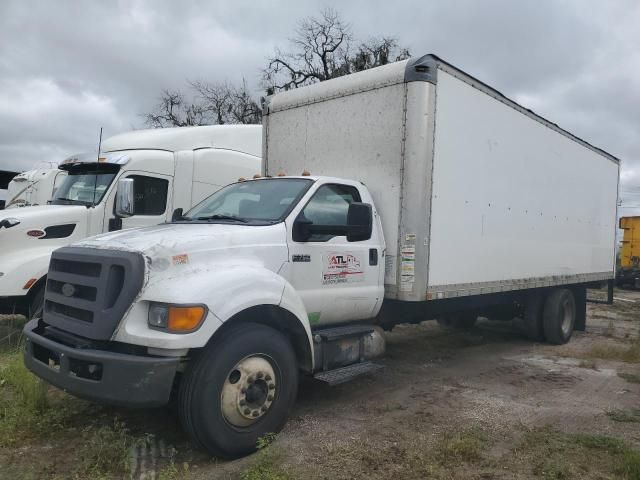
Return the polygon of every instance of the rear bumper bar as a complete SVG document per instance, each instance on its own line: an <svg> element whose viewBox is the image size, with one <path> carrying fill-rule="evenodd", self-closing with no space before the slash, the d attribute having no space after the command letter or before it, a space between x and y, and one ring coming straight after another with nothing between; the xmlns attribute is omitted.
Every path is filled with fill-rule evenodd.
<svg viewBox="0 0 640 480"><path fill-rule="evenodd" d="M24 358L25 366L35 374L49 383L73 395L102 403L115 405L145 407L162 406L168 402L180 358L143 356L84 348L76 348L57 342L38 333L38 320L34 319L25 325L24 332L26 339Z"/></svg>

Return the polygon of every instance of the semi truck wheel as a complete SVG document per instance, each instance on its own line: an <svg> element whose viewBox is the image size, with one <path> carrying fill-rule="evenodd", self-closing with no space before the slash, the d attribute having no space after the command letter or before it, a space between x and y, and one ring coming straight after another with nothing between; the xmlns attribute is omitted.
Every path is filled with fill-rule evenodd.
<svg viewBox="0 0 640 480"><path fill-rule="evenodd" d="M297 393L298 371L296 356L290 343L280 332L260 324L242 323L231 327L206 347L202 353L187 370L180 385L178 405L181 422L193 441L213 455L228 458L235 458L254 452L258 439L269 433L278 433L286 422Z"/></svg>
<svg viewBox="0 0 640 480"><path fill-rule="evenodd" d="M570 289L555 289L548 294L544 303L543 319L544 333L547 341L553 344L564 344L568 342L574 329L576 314L576 307L574 295Z"/></svg>

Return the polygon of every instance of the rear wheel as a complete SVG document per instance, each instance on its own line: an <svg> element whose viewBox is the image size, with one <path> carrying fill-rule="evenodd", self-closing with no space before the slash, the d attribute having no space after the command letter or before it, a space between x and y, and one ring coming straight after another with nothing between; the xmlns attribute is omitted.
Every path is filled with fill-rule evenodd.
<svg viewBox="0 0 640 480"><path fill-rule="evenodd" d="M298 370L295 354L289 341L279 332L263 325L252 323L243 323L231 327L209 344L189 368L180 386L179 399L179 411L182 424L194 442L214 455L230 458L236 458L255 451L258 439L269 433L277 433L285 424L296 396L298 379Z"/></svg>
<svg viewBox="0 0 640 480"><path fill-rule="evenodd" d="M543 314L545 302L545 295L541 292L534 292L527 297L524 309L524 314L523 329L526 336L531 340L541 342L545 340L544 331L544 323Z"/></svg>
<svg viewBox="0 0 640 480"><path fill-rule="evenodd" d="M576 316L576 305L574 296L571 290L567 289L555 289L547 295L544 303L543 320L544 334L547 341L553 344L564 344L568 342L574 329Z"/></svg>

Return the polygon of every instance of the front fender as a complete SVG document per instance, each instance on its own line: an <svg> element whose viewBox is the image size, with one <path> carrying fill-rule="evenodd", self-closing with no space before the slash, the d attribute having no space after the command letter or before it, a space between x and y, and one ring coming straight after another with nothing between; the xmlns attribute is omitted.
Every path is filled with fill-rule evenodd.
<svg viewBox="0 0 640 480"><path fill-rule="evenodd" d="M204 347L217 329L226 321L249 308L264 305L279 306L294 315L306 332L309 348L312 348L311 330L306 311L302 302L296 291L284 278L273 272L260 266L248 265L237 265L210 269L196 268L178 273L172 273L162 278L152 273L139 297L128 311L116 332L114 340L157 348L174 349L195 348ZM150 329L147 325L148 305L152 302L187 304L206 304L210 313L201 327L195 332L187 334L173 334Z"/></svg>
<svg viewBox="0 0 640 480"><path fill-rule="evenodd" d="M0 254L0 283L0 297L26 296L29 291L22 288L31 278L41 279L48 271L51 254L58 246L51 248L44 246L37 249L31 249L22 253L4 254Z"/></svg>

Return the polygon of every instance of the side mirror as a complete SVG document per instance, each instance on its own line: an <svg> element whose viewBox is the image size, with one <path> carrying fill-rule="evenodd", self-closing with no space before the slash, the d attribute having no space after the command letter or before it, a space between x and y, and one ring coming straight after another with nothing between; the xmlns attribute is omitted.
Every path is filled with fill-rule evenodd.
<svg viewBox="0 0 640 480"><path fill-rule="evenodd" d="M171 221L173 222L182 220L183 218L183 208L177 208L173 211Z"/></svg>
<svg viewBox="0 0 640 480"><path fill-rule="evenodd" d="M370 239L372 235L373 222L372 207L370 204L358 202L354 202L349 205L347 217L347 241L351 242L358 241L362 241Z"/></svg>
<svg viewBox="0 0 640 480"><path fill-rule="evenodd" d="M130 178L123 178L118 181L116 195L115 208L115 212L118 217L125 218L134 215L134 180Z"/></svg>
<svg viewBox="0 0 640 480"><path fill-rule="evenodd" d="M292 236L294 241L303 242L307 242L312 235L346 236L348 242L362 241L371 239L373 224L372 205L358 202L354 202L349 205L347 216L347 225L325 225L315 224L305 218L303 214L299 215L294 222Z"/></svg>

